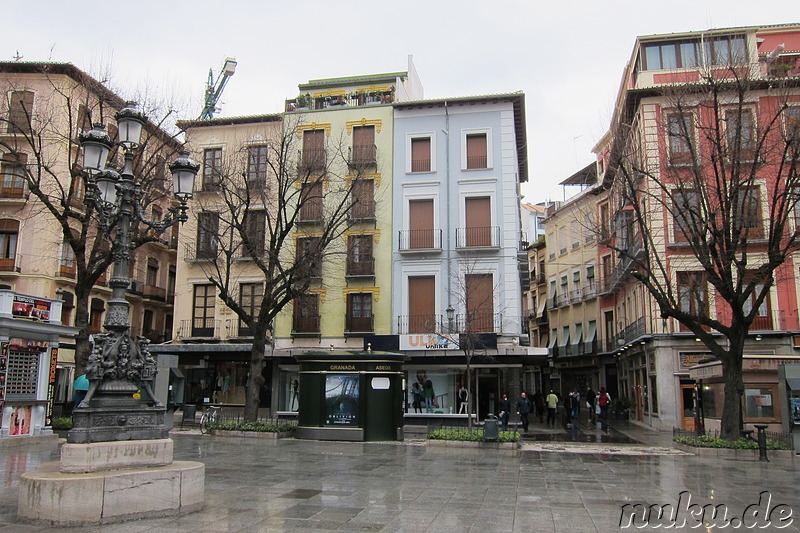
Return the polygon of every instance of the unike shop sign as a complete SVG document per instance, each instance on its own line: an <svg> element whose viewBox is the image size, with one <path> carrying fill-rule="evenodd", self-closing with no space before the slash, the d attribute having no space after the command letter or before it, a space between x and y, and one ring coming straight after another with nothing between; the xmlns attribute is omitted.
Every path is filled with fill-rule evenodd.
<svg viewBox="0 0 800 533"><path fill-rule="evenodd" d="M400 350L455 350L459 349L458 343L454 340L441 335L431 334L407 334L405 335L400 335Z"/></svg>

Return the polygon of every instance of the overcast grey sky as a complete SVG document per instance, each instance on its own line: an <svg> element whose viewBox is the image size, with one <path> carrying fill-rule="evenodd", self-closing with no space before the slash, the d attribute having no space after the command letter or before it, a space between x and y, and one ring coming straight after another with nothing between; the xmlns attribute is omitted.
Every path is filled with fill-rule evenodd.
<svg viewBox="0 0 800 533"><path fill-rule="evenodd" d="M217 71L225 56L234 56L239 64L223 95L220 117L282 111L284 99L296 96L298 84L310 79L406 70L408 54L412 54L428 98L500 93L522 90L526 93L529 183L523 187L526 202L563 199L564 191L557 183L592 161L591 149L607 129L623 68L630 57L635 36L723 27L800 22L797 0L776 0L763 5L749 0L665 0L658 2L627 0L553 2L510 0L408 0L404 2L307 0L303 1L237 0L153 1L90 3L37 0L11 3L3 10L9 23L4 25L0 56L9 61L18 53L27 61L68 61L94 75L110 70L113 87L127 96L146 86L172 93L192 106L189 119L199 114L209 67Z"/></svg>

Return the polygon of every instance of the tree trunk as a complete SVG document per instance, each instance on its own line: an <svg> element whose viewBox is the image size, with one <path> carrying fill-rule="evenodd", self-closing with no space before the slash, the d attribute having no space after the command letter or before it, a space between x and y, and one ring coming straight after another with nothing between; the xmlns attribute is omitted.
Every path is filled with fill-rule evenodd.
<svg viewBox="0 0 800 533"><path fill-rule="evenodd" d="M472 355L466 354L466 379L467 381L466 388L468 392L467 399L468 428L472 431L473 425L472 412L473 398L471 372L470 360Z"/></svg>
<svg viewBox="0 0 800 533"><path fill-rule="evenodd" d="M744 390L742 371L742 357L731 357L731 360L722 362L723 375L725 380L724 385L724 397L720 437L729 440L735 440L739 438L742 427L741 410L741 400Z"/></svg>
<svg viewBox="0 0 800 533"><path fill-rule="evenodd" d="M75 339L75 352L74 356L76 369L75 374L76 377L85 373L86 365L90 354L89 333L88 329L90 317L89 304L89 291L82 290L80 286L76 285L75 290L75 315L74 326L79 329Z"/></svg>
<svg viewBox="0 0 800 533"><path fill-rule="evenodd" d="M254 334L253 343L250 356L250 368L246 391L244 417L245 421L256 421L258 417L258 410L260 402L260 393L264 380L262 373L264 367L265 343L265 327L256 327L253 332Z"/></svg>

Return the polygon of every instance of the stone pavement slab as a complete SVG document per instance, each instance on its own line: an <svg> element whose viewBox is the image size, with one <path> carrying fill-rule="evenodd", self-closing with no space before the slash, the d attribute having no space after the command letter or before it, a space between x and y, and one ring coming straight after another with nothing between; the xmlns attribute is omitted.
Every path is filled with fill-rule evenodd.
<svg viewBox="0 0 800 533"><path fill-rule="evenodd" d="M649 452L635 455L608 453L609 444L549 443L564 447L560 450L538 451L430 447L397 443L355 443L288 440L269 441L184 434L173 435L175 460L201 461L206 464L206 494L204 510L187 516L139 520L122 524L80 529L31 527L15 517L20 472L58 458L57 446L38 445L0 450L0 532L64 531L145 533L150 532L352 531L453 532L618 532L623 505L678 505L682 494L691 494L692 503L725 504L732 516L741 515L749 505L758 504L761 491L769 491L773 504L786 503L793 507L794 522L780 531L800 531L800 522L796 483L800 461L757 462L702 458L692 455L650 453L652 445L636 444ZM577 454L575 446L600 446ZM658 531L662 529L643 527L639 531Z"/></svg>

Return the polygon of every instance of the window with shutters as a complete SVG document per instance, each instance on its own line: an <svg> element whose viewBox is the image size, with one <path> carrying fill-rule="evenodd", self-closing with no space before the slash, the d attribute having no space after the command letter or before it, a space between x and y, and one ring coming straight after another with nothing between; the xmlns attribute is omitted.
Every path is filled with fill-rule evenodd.
<svg viewBox="0 0 800 533"><path fill-rule="evenodd" d="M432 136L416 136L409 139L409 159L407 167L407 172L430 172L433 170L432 161Z"/></svg>
<svg viewBox="0 0 800 533"><path fill-rule="evenodd" d="M361 168L375 165L377 161L377 149L375 143L375 125L363 126L353 127L353 144L350 154L349 163L352 168Z"/></svg>
<svg viewBox="0 0 800 533"><path fill-rule="evenodd" d="M0 221L0 271L16 271L16 252L19 229L19 221L7 219Z"/></svg>
<svg viewBox="0 0 800 533"><path fill-rule="evenodd" d="M692 113L669 113L667 116L667 129L669 153L669 160L671 165L687 165L692 163L693 158L692 151L695 141L694 119Z"/></svg>
<svg viewBox="0 0 800 533"><path fill-rule="evenodd" d="M488 152L487 133L483 132L481 133L467 133L465 140L466 161L464 167L466 169L484 169L489 168L488 159Z"/></svg>
<svg viewBox="0 0 800 533"><path fill-rule="evenodd" d="M153 287L157 287L158 283L159 263L157 259L151 257L147 259L146 281L146 285Z"/></svg>
<svg viewBox="0 0 800 533"><path fill-rule="evenodd" d="M263 283L244 283L240 285L240 305L250 317L257 317L260 311L264 292L264 288ZM252 336L252 331L240 318L238 336Z"/></svg>
<svg viewBox="0 0 800 533"><path fill-rule="evenodd" d="M346 331L350 333L359 332L365 333L373 331L372 293L350 293L347 297Z"/></svg>
<svg viewBox="0 0 800 533"><path fill-rule="evenodd" d="M242 256L246 258L259 257L263 256L265 249L266 215L266 211L260 210L253 210L246 213L243 222L243 229Z"/></svg>
<svg viewBox="0 0 800 533"><path fill-rule="evenodd" d="M307 269L302 273L312 278L320 278L322 275L322 251L320 248L320 237L302 237L297 239L296 254L296 265L301 269Z"/></svg>
<svg viewBox="0 0 800 533"><path fill-rule="evenodd" d="M408 315L401 318L401 333L434 333L437 329L435 310L435 276L415 276L408 278Z"/></svg>
<svg viewBox="0 0 800 533"><path fill-rule="evenodd" d="M371 179L358 179L353 182L351 194L353 201L349 215L352 220L366 220L375 218L374 181Z"/></svg>
<svg viewBox="0 0 800 533"><path fill-rule="evenodd" d="M9 105L9 111L7 129L7 133L30 133L33 113L34 93L30 91L14 91L10 94Z"/></svg>
<svg viewBox="0 0 800 533"><path fill-rule="evenodd" d="M311 223L318 223L322 221L323 215L323 183L319 180L312 183L304 183L301 188L299 211L298 218L300 222Z"/></svg>
<svg viewBox="0 0 800 533"><path fill-rule="evenodd" d="M318 334L320 330L319 294L304 294L294 299L293 328L293 334Z"/></svg>
<svg viewBox="0 0 800 533"><path fill-rule="evenodd" d="M249 186L264 186L266 183L267 167L267 145L248 146L247 181Z"/></svg>
<svg viewBox="0 0 800 533"><path fill-rule="evenodd" d="M198 222L197 233L196 255L197 259L211 259L216 258L217 250L219 223L219 214L212 212L200 212L197 217Z"/></svg>
<svg viewBox="0 0 800 533"><path fill-rule="evenodd" d="M347 276L374 276L373 239L372 235L353 235L348 237L348 247L347 268L346 272Z"/></svg>
<svg viewBox="0 0 800 533"><path fill-rule="evenodd" d="M325 129L318 129L316 130L307 130L303 131L303 139L301 157L301 161L299 169L301 175L306 175L310 173L317 173L323 171L326 166L326 155L324 143Z"/></svg>
<svg viewBox="0 0 800 533"><path fill-rule="evenodd" d="M215 333L215 290L213 284L203 284L201 285L195 285L193 297L192 334L193 337L213 337Z"/></svg>
<svg viewBox="0 0 800 533"><path fill-rule="evenodd" d="M0 180L0 198L18 198L20 199L24 197L24 187L25 165L27 162L27 158L26 154L6 154L0 162Z"/></svg>
<svg viewBox="0 0 800 533"><path fill-rule="evenodd" d="M202 185L203 191L213 191L218 189L221 181L222 148L210 148L203 151L203 164Z"/></svg>

